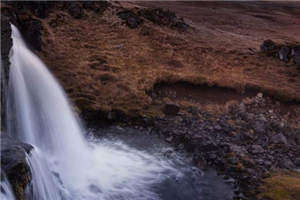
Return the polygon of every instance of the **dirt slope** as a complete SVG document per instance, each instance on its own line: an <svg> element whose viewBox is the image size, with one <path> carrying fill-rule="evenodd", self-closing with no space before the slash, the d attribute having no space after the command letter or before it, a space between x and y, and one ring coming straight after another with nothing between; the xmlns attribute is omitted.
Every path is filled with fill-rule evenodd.
<svg viewBox="0 0 300 200"><path fill-rule="evenodd" d="M57 77L80 110L92 112L118 110L126 114L151 116L161 114L160 108L147 93L156 83L163 82L172 83L183 81L194 84L203 84L234 88L238 91L243 91L247 88L252 88L285 100L300 100L300 70L292 63L285 63L259 52L260 44L266 39L271 39L279 43L299 44L300 18L300 3L250 3L166 2L144 2L135 4L129 3L116 4L101 14L85 10L82 18L74 18L64 10L53 10L46 19L41 19L43 28L42 33L42 51L38 53L48 65L50 69ZM185 21L192 27L184 32L164 26L155 25L147 19L135 29L131 29L115 14L127 8L136 12L144 7L164 7L175 11L180 16L185 17Z"/></svg>

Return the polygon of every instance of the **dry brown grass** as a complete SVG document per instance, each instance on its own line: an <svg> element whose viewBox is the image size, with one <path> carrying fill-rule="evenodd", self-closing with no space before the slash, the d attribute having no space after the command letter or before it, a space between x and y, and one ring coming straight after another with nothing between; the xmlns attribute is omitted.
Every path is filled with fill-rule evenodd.
<svg viewBox="0 0 300 200"><path fill-rule="evenodd" d="M101 16L91 12L81 19L74 19L62 11L57 11L51 14L49 18L43 20L43 51L39 54L48 65L51 71L55 74L75 103L80 109L97 110L105 110L118 109L133 115L156 115L160 114L158 107L152 104L152 100L145 91L151 89L155 83L162 81L169 82L185 81L195 84L207 84L233 88L240 90L247 88L257 88L262 91L284 99L300 101L300 73L293 64L286 64L275 59L250 51L246 47L249 41L249 37L242 34L237 37L236 33L224 32L207 25L202 27L198 24L194 24L196 29L183 33L164 27L160 27L147 21L137 29L130 29L114 14L117 8L110 8ZM263 34L264 28L256 27L259 33ZM294 20L300 23L300 18L295 18ZM270 29L265 32L270 36ZM55 26L51 25L54 21L57 22ZM233 27L237 23L231 23ZM252 42L249 46L254 47Z"/></svg>
<svg viewBox="0 0 300 200"><path fill-rule="evenodd" d="M290 172L286 173L278 173L272 174L270 178L265 179L264 183L261 187L262 192L258 195L258 198L261 199L265 198L273 200L300 200L300 173L294 172Z"/></svg>

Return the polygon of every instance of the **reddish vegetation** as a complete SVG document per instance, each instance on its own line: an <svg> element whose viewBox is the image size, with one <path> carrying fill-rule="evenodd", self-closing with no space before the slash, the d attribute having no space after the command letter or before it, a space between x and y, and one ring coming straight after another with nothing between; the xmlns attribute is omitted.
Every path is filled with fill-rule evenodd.
<svg viewBox="0 0 300 200"><path fill-rule="evenodd" d="M136 29L130 29L115 13L124 9L119 6L111 7L102 14L85 11L85 16L79 19L72 18L67 12L59 10L51 13L49 17L42 20L43 28L43 49L40 54L49 67L55 74L79 108L91 111L116 109L132 115L157 115L161 112L145 92L151 90L155 83L162 81L172 83L179 81L184 81L195 84L204 84L233 88L238 91L242 91L249 87L285 100L300 100L300 70L292 63L285 63L259 52L260 44L267 39L271 39L276 42L298 44L300 28L300 4L250 3L214 3L176 2L158 3L144 2L137 5L122 2L122 6L136 12L137 7L149 6L153 7L157 6L171 9L177 12L178 16L183 16L188 24L193 27L184 33L166 26L156 25L146 19Z"/></svg>

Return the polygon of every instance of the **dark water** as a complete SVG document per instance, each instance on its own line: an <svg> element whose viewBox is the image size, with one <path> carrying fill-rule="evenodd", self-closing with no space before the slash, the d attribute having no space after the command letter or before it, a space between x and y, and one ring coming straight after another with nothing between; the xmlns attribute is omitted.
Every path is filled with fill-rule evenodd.
<svg viewBox="0 0 300 200"><path fill-rule="evenodd" d="M160 138L155 134L150 134L146 131L130 128L124 128L117 126L116 127L91 129L90 135L97 135L97 139L104 140L109 140L115 142L122 142L129 146L138 150L146 152L158 158L166 160L175 164L175 168L179 171L179 175L170 174L168 178L158 184L152 186L152 191L158 194L159 198L163 200L229 200L233 199L233 188L231 184L226 183L222 177L218 176L215 170L211 169L201 170L193 164L192 160L186 153L175 151L173 147Z"/></svg>

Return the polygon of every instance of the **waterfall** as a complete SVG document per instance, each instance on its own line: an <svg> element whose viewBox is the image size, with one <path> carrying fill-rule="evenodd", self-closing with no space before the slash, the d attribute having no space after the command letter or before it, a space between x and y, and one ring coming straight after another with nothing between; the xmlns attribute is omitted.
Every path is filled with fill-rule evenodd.
<svg viewBox="0 0 300 200"><path fill-rule="evenodd" d="M134 149L120 142L101 141L96 143L86 141L80 121L75 117L67 97L62 88L48 70L41 60L28 49L18 29L12 24L12 32L13 46L10 53L10 76L8 88L7 122L9 135L34 146L34 150L27 159L32 172L32 182L27 189L28 199L39 200L85 200L108 199L132 199L147 200L160 199L158 194L151 190L152 186L177 173L171 162L165 161L145 152Z"/></svg>
<svg viewBox="0 0 300 200"><path fill-rule="evenodd" d="M3 200L15 200L15 197L14 197L12 189L5 175L3 175L1 182L0 195L0 199Z"/></svg>

